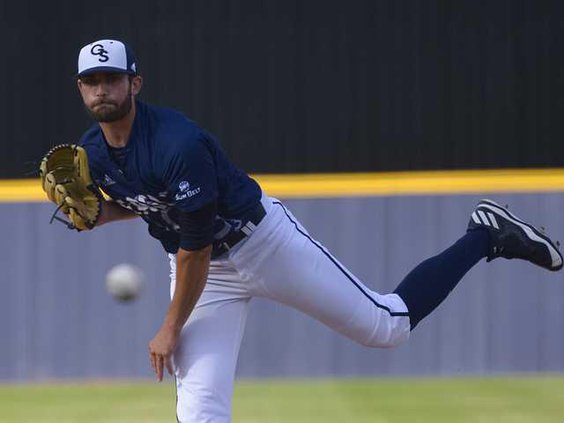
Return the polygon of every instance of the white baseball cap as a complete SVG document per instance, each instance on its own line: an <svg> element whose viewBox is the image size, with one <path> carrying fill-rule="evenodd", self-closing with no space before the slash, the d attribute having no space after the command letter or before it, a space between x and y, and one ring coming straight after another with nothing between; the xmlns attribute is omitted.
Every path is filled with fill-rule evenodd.
<svg viewBox="0 0 564 423"><path fill-rule="evenodd" d="M83 47L80 51L78 59L78 70L77 77L99 72L111 72L132 74L133 75L137 74L136 62L132 51L124 42L116 40L105 39L93 42Z"/></svg>

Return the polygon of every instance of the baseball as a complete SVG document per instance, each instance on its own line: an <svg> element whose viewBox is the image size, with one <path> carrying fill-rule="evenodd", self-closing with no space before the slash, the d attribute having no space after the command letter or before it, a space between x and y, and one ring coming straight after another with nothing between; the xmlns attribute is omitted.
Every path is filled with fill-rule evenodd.
<svg viewBox="0 0 564 423"><path fill-rule="evenodd" d="M143 272L137 267L131 264L123 263L124 264L119 264L111 268L106 275L106 287L109 293L117 300L125 302L136 299L139 295L141 291L143 283Z"/></svg>

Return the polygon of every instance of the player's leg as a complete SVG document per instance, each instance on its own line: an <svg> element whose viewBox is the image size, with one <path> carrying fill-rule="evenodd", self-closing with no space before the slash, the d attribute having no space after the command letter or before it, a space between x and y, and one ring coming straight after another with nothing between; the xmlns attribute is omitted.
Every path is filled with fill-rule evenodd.
<svg viewBox="0 0 564 423"><path fill-rule="evenodd" d="M295 308L322 322L336 331L361 344L376 347L391 347L397 345L408 338L410 329L407 307L397 294L381 295L369 289L337 260L320 244L311 238L307 232L289 211L284 208L280 202L275 201L268 209L267 215L252 235L232 258L237 268L249 281L249 288L252 295L268 298Z"/></svg>
<svg viewBox="0 0 564 423"><path fill-rule="evenodd" d="M490 239L486 230L478 230L468 232L452 245L437 255L426 260L413 269L393 292L398 294L407 305L409 312L411 329L415 328L417 324L441 303L462 279L467 272L482 259L486 257L489 249Z"/></svg>
<svg viewBox="0 0 564 423"><path fill-rule="evenodd" d="M552 271L561 270L563 263L562 256L557 247L546 235L531 225L525 222L491 200L482 200L476 207L471 216L467 232L458 242L440 254L425 261L415 268L400 284L394 292L398 294L408 306L412 329L442 302L472 266L485 257L490 261L498 257L522 259Z"/></svg>
<svg viewBox="0 0 564 423"><path fill-rule="evenodd" d="M231 422L231 403L237 359L248 312L249 297L244 286L240 283L238 274L225 262L213 262L211 266L207 284L194 310L182 331L178 347L173 358L177 388L177 420L183 423L219 422ZM171 261L171 295L174 288L174 261Z"/></svg>
<svg viewBox="0 0 564 423"><path fill-rule="evenodd" d="M361 343L372 346L388 347L396 345L408 337L409 330L441 303L471 267L485 257L494 258L498 256L528 260L538 265L556 270L562 267L562 258L550 240L529 225L492 206L486 211L497 215L497 229L494 224L477 224L473 217L467 233L453 245L438 255L427 260L412 271L391 295L380 295L368 289L318 243L312 239L291 213L277 201L269 212L266 225L256 231L239 253L244 257L238 260L255 282L256 295L261 295L295 307L327 324L334 329ZM485 206L481 202L476 211L477 216ZM244 258L249 254L253 256L252 262Z"/></svg>

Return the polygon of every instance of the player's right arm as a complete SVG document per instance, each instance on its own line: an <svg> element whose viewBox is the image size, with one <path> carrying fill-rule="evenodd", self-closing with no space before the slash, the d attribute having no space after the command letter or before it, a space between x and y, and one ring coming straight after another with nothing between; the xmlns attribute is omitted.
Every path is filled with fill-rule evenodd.
<svg viewBox="0 0 564 423"><path fill-rule="evenodd" d="M161 327L149 344L150 360L158 380L162 380L164 368L173 374L173 367L171 359L179 339L181 329L190 316L206 285L214 239L214 225L218 210L218 196L217 177L212 153L202 133L193 133L193 128L189 128L185 139L179 139L177 143L169 143L161 151L161 168L167 191L171 194L175 201L174 206L178 213L179 239L176 261L176 282L173 297Z"/></svg>
<svg viewBox="0 0 564 423"><path fill-rule="evenodd" d="M132 219L139 216L133 212L121 206L117 203L111 200L107 200L102 202L101 207L101 212L99 217L96 223L96 226L115 221Z"/></svg>

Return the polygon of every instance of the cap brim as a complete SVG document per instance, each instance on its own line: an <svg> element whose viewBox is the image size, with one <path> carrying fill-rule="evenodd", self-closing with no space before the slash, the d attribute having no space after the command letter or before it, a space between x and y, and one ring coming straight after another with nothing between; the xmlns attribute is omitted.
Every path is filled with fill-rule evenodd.
<svg viewBox="0 0 564 423"><path fill-rule="evenodd" d="M97 73L120 73L132 75L136 75L136 72L128 70L124 70L123 68L111 67L94 67L96 68L91 68L79 73L74 76L78 78L82 76L85 76Z"/></svg>

